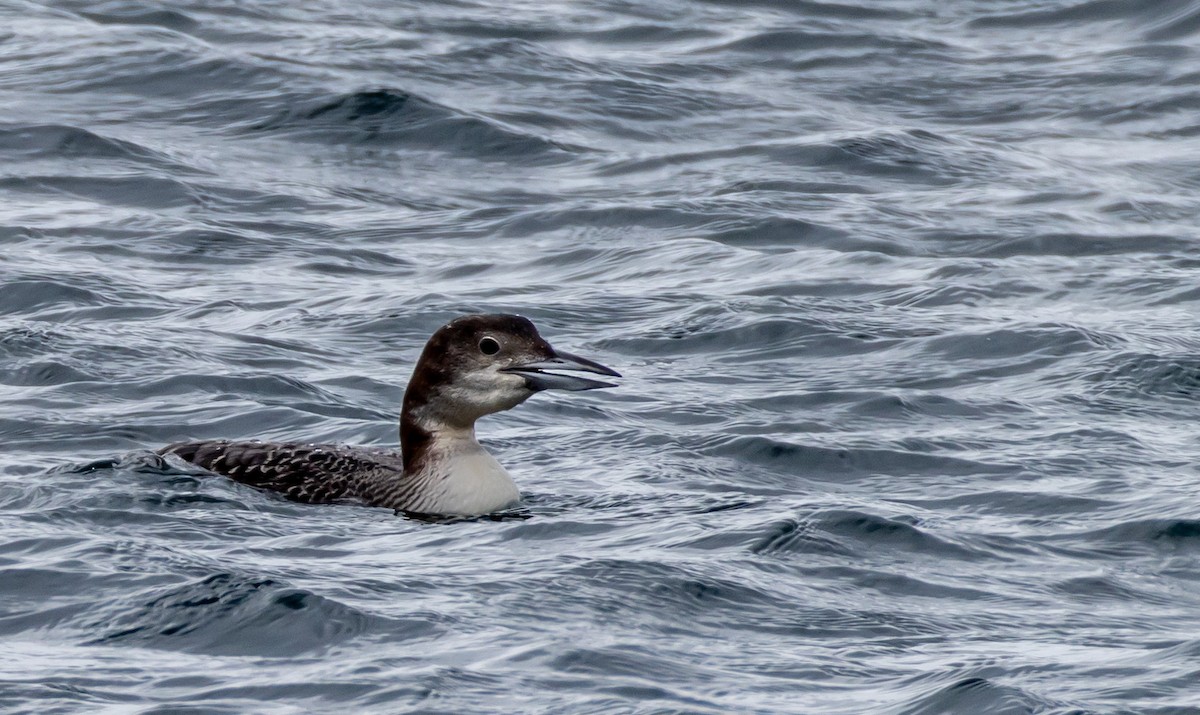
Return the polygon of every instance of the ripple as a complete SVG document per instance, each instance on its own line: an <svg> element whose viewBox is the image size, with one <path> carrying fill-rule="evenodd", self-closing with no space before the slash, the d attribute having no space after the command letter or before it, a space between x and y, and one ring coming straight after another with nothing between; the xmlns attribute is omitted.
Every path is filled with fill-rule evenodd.
<svg viewBox="0 0 1200 715"><path fill-rule="evenodd" d="M966 677L927 695L898 711L907 715L920 715L955 714L967 712L988 713L998 715L1024 715L1028 713L1044 711L1052 703L1019 688L995 683L988 679L979 677Z"/></svg>
<svg viewBox="0 0 1200 715"><path fill-rule="evenodd" d="M842 546L836 539L820 534L816 526L811 522L794 519L788 519L774 524L749 548L753 553L763 555L798 553L840 553L848 556L852 553L852 549Z"/></svg>
<svg viewBox="0 0 1200 715"><path fill-rule="evenodd" d="M254 133L286 134L290 138L308 141L388 145L448 151L485 159L521 159L528 162L539 156L554 162L556 154L573 152L581 149L503 127L499 123L468 114L400 90L380 89L312 99L295 97L288 100L289 108L267 120L248 127L247 131Z"/></svg>
<svg viewBox="0 0 1200 715"><path fill-rule="evenodd" d="M135 165L173 170L177 172L188 173L193 171L166 155L130 141L103 136L79 127L60 125L10 125L0 127L0 147L23 159L50 159L61 158L84 159L111 159L122 160Z"/></svg>
<svg viewBox="0 0 1200 715"><path fill-rule="evenodd" d="M1118 543L1144 544L1166 549L1194 549L1200 546L1200 520L1190 519L1144 519L1117 524L1109 527L1089 532L1085 536L1090 539L1098 539Z"/></svg>
<svg viewBox="0 0 1200 715"><path fill-rule="evenodd" d="M64 305L77 307L98 305L106 302L106 298L94 291L71 285L59 279L47 278L10 281L0 287L0 311L7 313L18 313L27 314L39 309L50 307L59 307Z"/></svg>
<svg viewBox="0 0 1200 715"><path fill-rule="evenodd" d="M159 27L184 32L194 29L198 25L197 21L185 13L173 10L159 9L153 9L133 6L131 7L111 7L99 12L80 12L79 14L94 22L101 24L145 25Z"/></svg>
<svg viewBox="0 0 1200 715"><path fill-rule="evenodd" d="M323 651L386 624L384 619L369 615L331 599L301 589L289 588L269 579L251 579L228 573L217 573L201 580L137 595L116 603L99 604L88 627L104 631L91 644L111 646L136 643L140 647L214 654L273 657Z"/></svg>
<svg viewBox="0 0 1200 715"><path fill-rule="evenodd" d="M1172 356L1153 354L1122 353L1109 361L1117 364L1106 371L1089 376L1097 393L1133 394L1154 397L1180 398L1189 400L1200 396L1200 359L1189 356Z"/></svg>
<svg viewBox="0 0 1200 715"><path fill-rule="evenodd" d="M936 554L943 557L977 560L984 554L952 543L938 537L914 524L895 519L890 519L867 513L840 510L821 513L815 519L823 530L880 548L910 550L925 553Z"/></svg>
<svg viewBox="0 0 1200 715"><path fill-rule="evenodd" d="M1014 465L998 463L986 463L968 459L887 449L852 448L840 449L797 444L773 438L748 436L718 440L716 446L706 450L710 455L728 457L769 467L783 474L795 475L802 474L812 477L845 476L868 476L881 473L894 475L932 473L948 475L1015 473L1018 468Z"/></svg>
<svg viewBox="0 0 1200 715"><path fill-rule="evenodd" d="M188 184L174 179L145 176L133 177L97 177L35 176L0 178L0 187L11 191L53 195L60 194L81 198L101 204L114 204L161 209L186 207L198 202L198 196Z"/></svg>

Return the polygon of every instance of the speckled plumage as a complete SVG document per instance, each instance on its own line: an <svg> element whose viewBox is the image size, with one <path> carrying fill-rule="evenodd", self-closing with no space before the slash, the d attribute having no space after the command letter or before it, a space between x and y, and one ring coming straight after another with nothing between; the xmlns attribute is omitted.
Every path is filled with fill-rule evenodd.
<svg viewBox="0 0 1200 715"><path fill-rule="evenodd" d="M327 503L341 501L373 502L387 487L404 480L403 464L399 455L335 445L217 440L175 443L160 450L160 454L171 454L195 465L248 485L280 492L289 499L305 503Z"/></svg>
<svg viewBox="0 0 1200 715"><path fill-rule="evenodd" d="M437 330L427 343L406 389L400 422L401 452L337 445L244 441L186 441L169 445L158 451L248 485L279 492L294 501L310 503L349 501L423 514L482 515L516 502L520 494L508 474L475 440L474 423L481 416L513 407L542 389L586 390L613 385L584 377L560 375L549 370L571 370L618 376L614 371L591 361L554 350L526 318L509 315L476 315L460 317Z"/></svg>

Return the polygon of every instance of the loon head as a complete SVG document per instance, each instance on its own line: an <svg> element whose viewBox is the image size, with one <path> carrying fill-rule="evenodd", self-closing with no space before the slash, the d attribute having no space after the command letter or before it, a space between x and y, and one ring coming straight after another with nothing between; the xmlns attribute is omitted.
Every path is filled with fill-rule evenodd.
<svg viewBox="0 0 1200 715"><path fill-rule="evenodd" d="M542 390L578 391L616 386L612 383L570 373L584 372L620 378L619 373L596 362L555 349L540 335L531 321L521 316L500 314L463 315L438 329L428 341L417 363L405 394L403 416L428 429L443 427L455 429L470 428L479 417L512 408Z"/></svg>

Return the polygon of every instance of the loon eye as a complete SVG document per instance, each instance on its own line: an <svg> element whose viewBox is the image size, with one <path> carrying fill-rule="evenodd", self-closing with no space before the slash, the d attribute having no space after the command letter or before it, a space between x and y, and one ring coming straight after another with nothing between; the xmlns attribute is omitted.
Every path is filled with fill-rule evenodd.
<svg viewBox="0 0 1200 715"><path fill-rule="evenodd" d="M491 337L484 337L479 344L479 348L482 353L486 355L493 355L500 351L500 346L498 341Z"/></svg>

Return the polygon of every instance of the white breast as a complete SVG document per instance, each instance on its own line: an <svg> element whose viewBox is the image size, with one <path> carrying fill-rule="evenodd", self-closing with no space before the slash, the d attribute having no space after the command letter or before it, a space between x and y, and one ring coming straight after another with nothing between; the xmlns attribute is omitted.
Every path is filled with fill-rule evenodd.
<svg viewBox="0 0 1200 715"><path fill-rule="evenodd" d="M426 468L428 475L423 481L427 489L418 500L420 511L437 514L470 516L487 514L500 510L517 502L521 495L510 474L475 440L473 432L453 435L438 434L431 450L432 459Z"/></svg>

